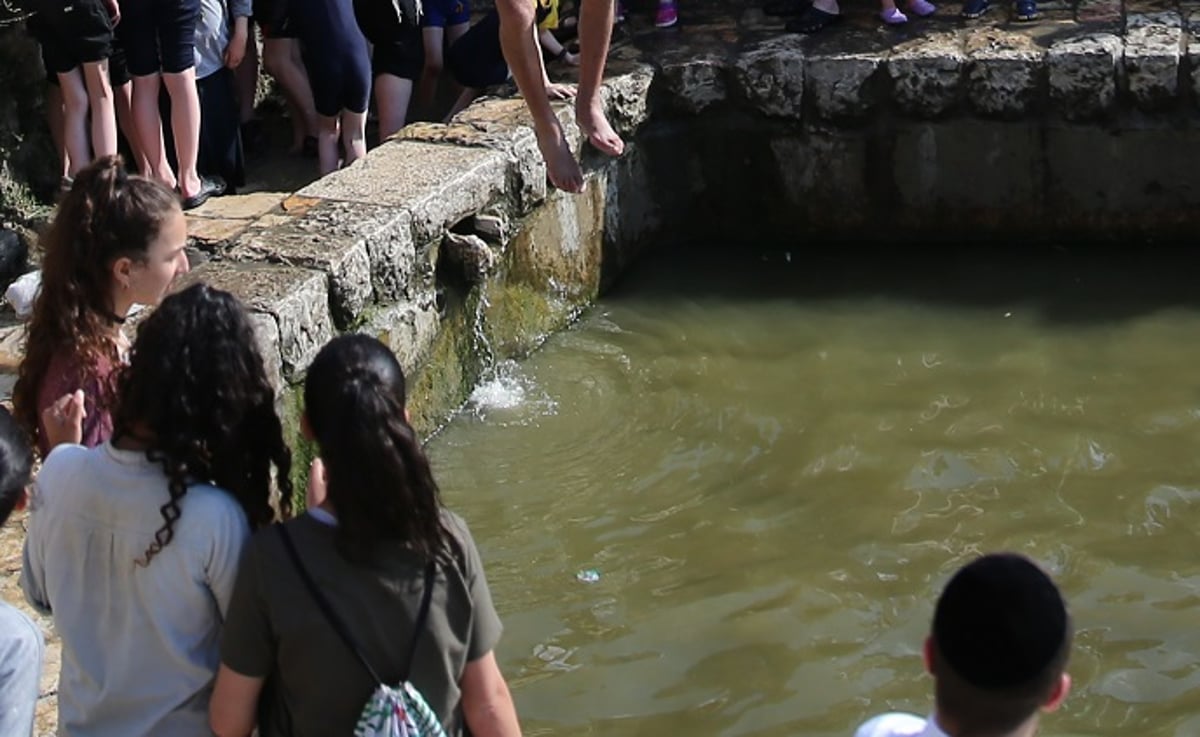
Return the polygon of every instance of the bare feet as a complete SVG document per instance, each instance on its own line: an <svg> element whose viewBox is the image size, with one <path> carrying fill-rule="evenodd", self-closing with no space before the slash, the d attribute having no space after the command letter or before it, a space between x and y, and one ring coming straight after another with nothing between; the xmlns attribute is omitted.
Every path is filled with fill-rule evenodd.
<svg viewBox="0 0 1200 737"><path fill-rule="evenodd" d="M576 119L581 130L588 140L596 149L609 156L618 156L624 151L624 142L611 126L605 116L601 102L597 93L590 101L586 100L581 96L576 99Z"/></svg>
<svg viewBox="0 0 1200 737"><path fill-rule="evenodd" d="M537 131L538 145L546 165L549 178L554 186L566 192L579 193L583 188L583 177L581 169L566 140L561 127L556 119L543 129Z"/></svg>

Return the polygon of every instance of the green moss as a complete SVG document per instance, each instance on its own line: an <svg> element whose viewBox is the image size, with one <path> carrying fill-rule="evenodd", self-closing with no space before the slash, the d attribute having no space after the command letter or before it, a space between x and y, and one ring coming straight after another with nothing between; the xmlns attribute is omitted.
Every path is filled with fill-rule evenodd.
<svg viewBox="0 0 1200 737"><path fill-rule="evenodd" d="M437 336L414 376L409 381L409 409L413 426L420 435L427 435L437 429L451 412L463 403L482 374L485 361L474 341L472 318L476 311L478 297L473 293L456 309L452 310L442 322Z"/></svg>
<svg viewBox="0 0 1200 737"><path fill-rule="evenodd" d="M498 359L526 355L540 344L546 336L568 324L579 309L579 304L558 298L520 282L508 283L497 281L488 284L485 288L488 298L488 305L485 311L484 332Z"/></svg>
<svg viewBox="0 0 1200 737"><path fill-rule="evenodd" d="M302 385L291 385L284 390L281 400L281 413L280 418L283 429L284 439L292 449L292 467L289 476L292 486L292 503L294 512L299 513L306 508L305 501L309 467L312 461L318 455L315 443L305 439L301 430L301 418L303 414L303 394Z"/></svg>

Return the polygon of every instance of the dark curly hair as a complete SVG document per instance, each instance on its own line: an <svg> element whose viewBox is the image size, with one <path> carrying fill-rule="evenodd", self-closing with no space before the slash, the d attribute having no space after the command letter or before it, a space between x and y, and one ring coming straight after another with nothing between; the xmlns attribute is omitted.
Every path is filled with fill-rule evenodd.
<svg viewBox="0 0 1200 737"><path fill-rule="evenodd" d="M276 518L271 502L272 464L280 491L279 504L282 517L291 515L291 458L274 405L275 393L267 378L247 311L232 294L198 283L165 299L139 327L129 366L118 379L117 412L114 418L114 437L118 440L128 437L146 444L148 459L161 464L168 479L169 501L160 507L164 522L141 563L146 564L172 540L181 512L179 503L192 482L210 483L230 493L241 505L252 528L266 526Z"/></svg>
<svg viewBox="0 0 1200 737"><path fill-rule="evenodd" d="M41 285L29 324L24 354L12 395L15 418L37 445L39 430L38 391L54 355L65 350L77 356L81 372L95 369L102 360L116 367L120 362L114 336L114 320L112 300L112 264L123 256L140 262L172 214L180 211L178 196L156 181L127 174L119 155L100 158L79 173L40 244L44 252L41 268ZM111 409L114 387L109 383L94 400L100 409Z"/></svg>
<svg viewBox="0 0 1200 737"><path fill-rule="evenodd" d="M23 496L26 488L31 483L33 459L33 452L26 434L18 425L7 409L0 407L0 526L5 522Z"/></svg>
<svg viewBox="0 0 1200 737"><path fill-rule="evenodd" d="M327 475L327 493L338 517L337 544L342 555L354 562L368 562L379 542L399 540L428 561L452 550L450 538L442 523L440 492L415 432L405 418L405 376L395 356L383 343L367 335L353 334L336 337L323 347L308 369L304 388L305 416L318 445Z"/></svg>

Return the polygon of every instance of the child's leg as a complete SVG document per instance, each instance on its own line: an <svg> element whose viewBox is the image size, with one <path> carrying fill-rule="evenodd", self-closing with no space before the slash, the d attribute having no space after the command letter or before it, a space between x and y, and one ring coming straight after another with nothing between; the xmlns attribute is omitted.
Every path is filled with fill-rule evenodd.
<svg viewBox="0 0 1200 737"><path fill-rule="evenodd" d="M339 124L338 117L332 116L318 115L318 157L320 174L323 176L337 170L339 157L338 153L339 143Z"/></svg>
<svg viewBox="0 0 1200 737"><path fill-rule="evenodd" d="M235 76L239 110L239 121L243 124L247 123L254 119L254 107L257 90L257 86L259 67L257 36L254 26L251 25L247 34L246 49L242 62L235 70Z"/></svg>
<svg viewBox="0 0 1200 737"><path fill-rule="evenodd" d="M346 157L343 165L347 166L366 155L365 130L367 117L366 112L356 113L348 111L344 111L341 116L341 137ZM405 80L409 85L411 91L411 81Z"/></svg>
<svg viewBox="0 0 1200 737"><path fill-rule="evenodd" d="M176 185L176 178L170 167L166 156L159 110L160 75L156 74L135 75L133 79L133 96L134 128L147 163L148 168L142 172L173 189Z"/></svg>
<svg viewBox="0 0 1200 737"><path fill-rule="evenodd" d="M113 94L114 106L119 130L126 140L132 152L133 159L130 165L137 171L142 172L149 171L150 167L139 138L137 132L132 102L132 82L127 81L121 85L113 87Z"/></svg>
<svg viewBox="0 0 1200 737"><path fill-rule="evenodd" d="M47 84L45 96L47 123L55 149L59 156L61 167L61 177L69 177L70 167L70 159L65 145L64 132L65 120L62 89L57 83ZM57 74L54 81L57 82Z"/></svg>
<svg viewBox="0 0 1200 737"><path fill-rule="evenodd" d="M413 81L385 73L374 77L374 89L379 119L379 137L382 142L404 127L413 91ZM347 117L343 115L343 137L347 131Z"/></svg>
<svg viewBox="0 0 1200 737"><path fill-rule="evenodd" d="M417 109L421 114L425 114L432 110L438 81L443 71L445 28L435 26L427 26L422 29L424 48L424 63L419 84L417 90Z"/></svg>
<svg viewBox="0 0 1200 737"><path fill-rule="evenodd" d="M309 79L300 57L300 47L296 38L264 38L263 64L266 69L279 83L289 104L293 130L293 152L297 152L302 148L305 137L315 135L318 129L317 116L313 101L313 95Z"/></svg>
<svg viewBox="0 0 1200 737"><path fill-rule="evenodd" d="M162 74L171 102L171 124L178 168L177 176L180 193L186 199L199 193L202 184L197 169L201 115L194 66L183 71Z"/></svg>
<svg viewBox="0 0 1200 737"><path fill-rule="evenodd" d="M480 94L480 90L475 88L465 87L452 107L446 116L444 122L450 122L451 118L466 109Z"/></svg>
<svg viewBox="0 0 1200 737"><path fill-rule="evenodd" d="M59 84L63 99L63 139L69 162L68 175L72 177L86 166L92 159L87 119L88 115L88 95L81 68L78 67L68 72L58 74Z"/></svg>
<svg viewBox="0 0 1200 737"><path fill-rule="evenodd" d="M97 62L90 62L82 64L83 76L88 96L91 128L92 155L96 158L117 154L117 126L113 95L113 91L110 84L107 59Z"/></svg>

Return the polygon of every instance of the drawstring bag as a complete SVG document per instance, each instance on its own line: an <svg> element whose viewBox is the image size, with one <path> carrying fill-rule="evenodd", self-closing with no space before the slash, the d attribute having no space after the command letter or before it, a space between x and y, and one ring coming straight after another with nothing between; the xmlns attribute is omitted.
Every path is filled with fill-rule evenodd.
<svg viewBox="0 0 1200 737"><path fill-rule="evenodd" d="M355 642L349 630L320 590L303 564L285 525L277 525L278 529L291 560L312 596L333 628L351 651L355 654L377 685L375 690L361 712L353 733L354 737L447 737L439 719L409 679L419 639L426 622L430 606L435 573L435 564L432 560L426 566L422 599L399 684L394 687L384 683Z"/></svg>

